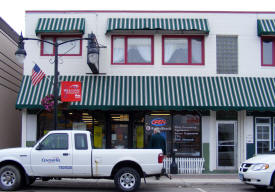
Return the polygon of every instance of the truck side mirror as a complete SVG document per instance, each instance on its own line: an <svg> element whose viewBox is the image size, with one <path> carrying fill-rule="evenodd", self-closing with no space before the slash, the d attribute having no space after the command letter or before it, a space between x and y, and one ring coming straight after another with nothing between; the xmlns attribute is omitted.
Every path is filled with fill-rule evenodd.
<svg viewBox="0 0 275 192"><path fill-rule="evenodd" d="M40 144L36 147L36 150L42 150L44 146L42 143L38 143Z"/></svg>

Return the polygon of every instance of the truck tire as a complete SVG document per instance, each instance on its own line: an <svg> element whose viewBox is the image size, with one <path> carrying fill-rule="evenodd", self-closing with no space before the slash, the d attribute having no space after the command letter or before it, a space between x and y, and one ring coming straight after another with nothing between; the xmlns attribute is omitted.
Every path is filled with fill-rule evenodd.
<svg viewBox="0 0 275 192"><path fill-rule="evenodd" d="M21 179L22 179L20 172L17 167L11 165L7 165L0 168L0 188L5 191L11 191L16 190L20 187L21 183Z"/></svg>
<svg viewBox="0 0 275 192"><path fill-rule="evenodd" d="M119 169L116 173L114 177L114 182L118 190L125 192L132 192L138 189L140 185L141 179L139 173L134 169L129 167L126 167Z"/></svg>

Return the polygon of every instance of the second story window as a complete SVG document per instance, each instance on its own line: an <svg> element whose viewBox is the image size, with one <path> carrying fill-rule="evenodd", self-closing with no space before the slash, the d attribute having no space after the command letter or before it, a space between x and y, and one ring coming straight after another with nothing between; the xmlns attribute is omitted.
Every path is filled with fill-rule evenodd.
<svg viewBox="0 0 275 192"><path fill-rule="evenodd" d="M61 56L81 56L82 54L82 41L80 40L76 40L78 41L73 41L59 46L58 49L58 55ZM42 39L45 40L52 42L56 42L61 43L68 40L73 39L81 38L81 36L42 36ZM54 47L53 45L46 43L41 42L41 56L54 56L54 51L55 53Z"/></svg>
<svg viewBox="0 0 275 192"><path fill-rule="evenodd" d="M153 64L153 36L112 36L112 64L140 64L149 65Z"/></svg>
<svg viewBox="0 0 275 192"><path fill-rule="evenodd" d="M204 65L204 38L200 36L163 36L163 64L166 65Z"/></svg>
<svg viewBox="0 0 275 192"><path fill-rule="evenodd" d="M262 66L275 66L275 38L262 38Z"/></svg>
<svg viewBox="0 0 275 192"><path fill-rule="evenodd" d="M236 36L227 36L219 35L217 36L216 37L216 54L217 70L217 74L238 74L238 37Z"/></svg>

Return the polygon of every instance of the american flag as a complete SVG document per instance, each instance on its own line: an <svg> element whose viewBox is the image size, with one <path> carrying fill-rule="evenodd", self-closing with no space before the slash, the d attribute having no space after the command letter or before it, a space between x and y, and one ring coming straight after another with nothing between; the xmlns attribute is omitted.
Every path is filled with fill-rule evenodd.
<svg viewBox="0 0 275 192"><path fill-rule="evenodd" d="M45 74L39 67L37 64L35 64L32 70L32 85L34 86L36 85L44 78Z"/></svg>

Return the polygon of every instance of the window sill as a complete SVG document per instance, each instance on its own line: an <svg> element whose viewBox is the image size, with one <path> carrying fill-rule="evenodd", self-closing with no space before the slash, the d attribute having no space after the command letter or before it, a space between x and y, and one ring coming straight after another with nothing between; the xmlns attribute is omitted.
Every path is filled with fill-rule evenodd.
<svg viewBox="0 0 275 192"><path fill-rule="evenodd" d="M112 65L154 65L154 63L112 63Z"/></svg>
<svg viewBox="0 0 275 192"><path fill-rule="evenodd" d="M170 65L179 65L192 66L204 66L204 63L195 63L197 64L193 63L192 64L188 63L162 63L162 65L167 65L165 66Z"/></svg>

